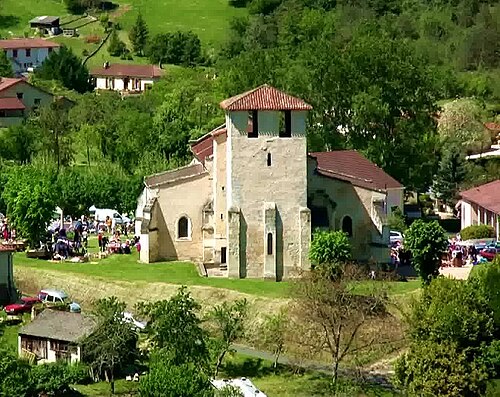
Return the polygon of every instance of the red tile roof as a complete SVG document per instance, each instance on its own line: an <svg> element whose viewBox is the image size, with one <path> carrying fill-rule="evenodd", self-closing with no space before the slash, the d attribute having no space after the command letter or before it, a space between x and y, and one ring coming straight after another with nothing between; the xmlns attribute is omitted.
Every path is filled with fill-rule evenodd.
<svg viewBox="0 0 500 397"><path fill-rule="evenodd" d="M9 88L20 82L26 82L26 80L22 78L12 78L0 77L0 92Z"/></svg>
<svg viewBox="0 0 500 397"><path fill-rule="evenodd" d="M479 186L473 188L459 193L464 201L471 202L477 204L482 207L495 213L500 214L500 180L495 180L495 181Z"/></svg>
<svg viewBox="0 0 500 397"><path fill-rule="evenodd" d="M90 74L94 76L124 77L135 77L154 78L158 78L162 76L163 72L164 71L155 65L141 65L119 64L112 64L106 67L95 68L91 70Z"/></svg>
<svg viewBox="0 0 500 397"><path fill-rule="evenodd" d="M53 48L60 47L60 44L40 38L17 38L13 39L8 39L0 40L0 48L5 49L3 50L10 49L38 48Z"/></svg>
<svg viewBox="0 0 500 397"><path fill-rule="evenodd" d="M147 186L152 187L183 179L205 174L206 172L202 164L194 164L182 167L146 177L145 182Z"/></svg>
<svg viewBox="0 0 500 397"><path fill-rule="evenodd" d="M0 110L23 110L25 109L25 105L21 102L21 100L16 97L12 97L14 98L0 98Z"/></svg>
<svg viewBox="0 0 500 397"><path fill-rule="evenodd" d="M224 110L231 111L264 110L272 111L287 110L292 110L296 111L303 110L311 110L312 106L298 98L289 95L273 87L267 85L263 85L254 89L222 101L220 105Z"/></svg>
<svg viewBox="0 0 500 397"><path fill-rule="evenodd" d="M321 152L310 153L309 156L315 158L317 162L317 172L321 175L332 178L343 180L357 186L372 190L380 190L384 191L388 189L404 187L400 183L372 162L356 151L352 150L345 150L341 151Z"/></svg>
<svg viewBox="0 0 500 397"><path fill-rule="evenodd" d="M191 149L196 159L203 163L205 162L206 158L212 156L213 152L213 141L214 137L227 133L225 125L219 127L204 135L195 141L191 145Z"/></svg>

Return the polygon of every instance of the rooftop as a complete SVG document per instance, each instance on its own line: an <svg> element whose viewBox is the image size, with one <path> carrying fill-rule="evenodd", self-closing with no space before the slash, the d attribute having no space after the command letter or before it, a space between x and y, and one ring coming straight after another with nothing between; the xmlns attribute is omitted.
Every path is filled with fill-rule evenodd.
<svg viewBox="0 0 500 397"><path fill-rule="evenodd" d="M158 78L163 75L164 71L155 65L141 65L119 64L111 64L105 67L95 68L91 70L90 74L94 76L124 77L141 77Z"/></svg>
<svg viewBox="0 0 500 397"><path fill-rule="evenodd" d="M254 89L227 99L221 102L220 105L225 111L244 111L253 110L282 111L284 110L301 111L311 110L312 106L300 99L287 94L275 88L265 84Z"/></svg>
<svg viewBox="0 0 500 397"><path fill-rule="evenodd" d="M404 186L375 164L356 151L354 150L343 150L342 151L316 152L308 154L317 161L317 171L320 175L345 181L357 186L368 189L386 191L387 189L400 188Z"/></svg>
<svg viewBox="0 0 500 397"><path fill-rule="evenodd" d="M51 25L56 22L58 22L60 18L56 16L39 16L30 20L29 23L31 24L35 23L36 24L46 24Z"/></svg>
<svg viewBox="0 0 500 397"><path fill-rule="evenodd" d="M477 204L482 207L486 209L495 213L500 214L500 179L469 189L460 193L463 200Z"/></svg>
<svg viewBox="0 0 500 397"><path fill-rule="evenodd" d="M0 110L24 110L25 106L21 100L16 97L11 97L13 98L0 98Z"/></svg>
<svg viewBox="0 0 500 397"><path fill-rule="evenodd" d="M149 176L145 178L145 182L148 187L151 187L171 182L200 175L206 172L202 164L198 163L193 164L172 170Z"/></svg>
<svg viewBox="0 0 500 397"><path fill-rule="evenodd" d="M0 40L0 48L5 49L3 50L10 49L36 48L53 48L60 47L60 44L47 40L40 38L16 38L14 39L8 39Z"/></svg>
<svg viewBox="0 0 500 397"><path fill-rule="evenodd" d="M14 78L0 77L0 92L20 82L25 81L23 78Z"/></svg>
<svg viewBox="0 0 500 397"><path fill-rule="evenodd" d="M77 313L72 313L58 310L46 309L41 313L30 323L21 328L18 334L69 342L76 342L91 333L95 326L95 321L90 317Z"/></svg>

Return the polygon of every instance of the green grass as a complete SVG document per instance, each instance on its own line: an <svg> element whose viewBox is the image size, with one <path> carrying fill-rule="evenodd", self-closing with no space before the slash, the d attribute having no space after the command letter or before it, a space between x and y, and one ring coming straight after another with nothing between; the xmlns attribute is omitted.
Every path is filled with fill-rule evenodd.
<svg viewBox="0 0 500 397"><path fill-rule="evenodd" d="M106 397L110 396L110 387L109 383L105 382L96 383L87 385L74 385L73 387L84 396L93 397ZM115 383L115 395L124 395L126 396L135 395L138 390L138 383L122 380L117 380Z"/></svg>

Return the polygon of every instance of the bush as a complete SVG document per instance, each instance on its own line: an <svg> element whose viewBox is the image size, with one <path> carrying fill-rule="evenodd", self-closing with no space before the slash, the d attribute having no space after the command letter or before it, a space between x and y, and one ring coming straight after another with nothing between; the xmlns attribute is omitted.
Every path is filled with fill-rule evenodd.
<svg viewBox="0 0 500 397"><path fill-rule="evenodd" d="M351 259L351 245L347 234L341 231L325 231L317 230L314 234L309 253L309 258L314 266L327 276L336 276L339 269L339 264L347 261Z"/></svg>
<svg viewBox="0 0 500 397"><path fill-rule="evenodd" d="M493 227L488 225L473 225L465 228L460 231L461 239L463 240L478 239L487 238L491 238L495 237L495 231Z"/></svg>
<svg viewBox="0 0 500 397"><path fill-rule="evenodd" d="M478 293L485 298L488 303L489 308L492 310L495 323L497 337L500 337L500 258L498 257L492 262L487 265L475 267L474 271L471 274L468 281Z"/></svg>

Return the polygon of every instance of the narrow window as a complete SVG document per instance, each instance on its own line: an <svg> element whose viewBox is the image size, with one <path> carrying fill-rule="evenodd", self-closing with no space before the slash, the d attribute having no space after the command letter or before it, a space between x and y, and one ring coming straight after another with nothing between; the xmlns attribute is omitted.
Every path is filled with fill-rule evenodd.
<svg viewBox="0 0 500 397"><path fill-rule="evenodd" d="M222 191L225 191L225 187L223 185L221 188Z"/></svg>
<svg viewBox="0 0 500 397"><path fill-rule="evenodd" d="M280 113L280 116L279 137L285 137L283 138L291 137L291 112L287 110Z"/></svg>
<svg viewBox="0 0 500 397"><path fill-rule="evenodd" d="M223 213L221 213L220 216L221 220L223 220Z"/></svg>
<svg viewBox="0 0 500 397"><path fill-rule="evenodd" d="M188 236L189 222L187 217L184 216L180 218L178 222L178 238L187 238Z"/></svg>
<svg viewBox="0 0 500 397"><path fill-rule="evenodd" d="M273 237L272 233L268 233L267 236L267 253L268 255L272 255L273 253Z"/></svg>
<svg viewBox="0 0 500 397"><path fill-rule="evenodd" d="M343 219L342 224L342 231L346 233L349 237L352 237L353 232L352 225L352 221L351 217L347 216L346 215Z"/></svg>
<svg viewBox="0 0 500 397"><path fill-rule="evenodd" d="M248 138L257 138L258 136L258 114L257 110L253 110L252 112L251 110L250 120L251 118L251 131L248 132Z"/></svg>
<svg viewBox="0 0 500 397"><path fill-rule="evenodd" d="M16 93L17 98L19 99L23 99L23 93L21 92L17 92L19 93Z"/></svg>
<svg viewBox="0 0 500 397"><path fill-rule="evenodd" d="M267 153L267 165L268 167L272 165L272 160L271 153Z"/></svg>
<svg viewBox="0 0 500 397"><path fill-rule="evenodd" d="M19 50L15 49L13 51L13 56L15 59L18 55L18 51Z"/></svg>
<svg viewBox="0 0 500 397"><path fill-rule="evenodd" d="M227 261L227 248L225 247L221 247L221 264L225 264Z"/></svg>
<svg viewBox="0 0 500 397"><path fill-rule="evenodd" d="M51 47L48 48L48 53L51 53L53 50L53 48Z"/></svg>
<svg viewBox="0 0 500 397"><path fill-rule="evenodd" d="M31 49L27 49L25 50L26 52L26 57L30 57L31 55Z"/></svg>
<svg viewBox="0 0 500 397"><path fill-rule="evenodd" d="M6 111L4 110L0 110L0 117L6 117Z"/></svg>

